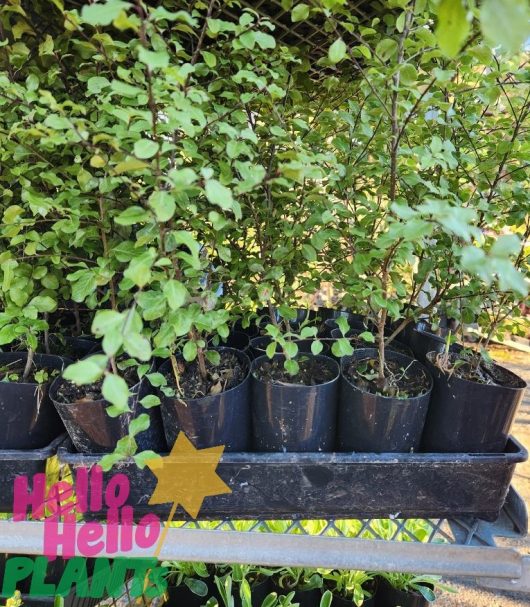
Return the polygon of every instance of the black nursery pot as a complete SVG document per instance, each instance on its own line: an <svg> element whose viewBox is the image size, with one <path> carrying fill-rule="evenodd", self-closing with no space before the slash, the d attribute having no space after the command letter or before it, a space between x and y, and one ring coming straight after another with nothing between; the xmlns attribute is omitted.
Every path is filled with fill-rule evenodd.
<svg viewBox="0 0 530 607"><path fill-rule="evenodd" d="M112 452L116 446L117 441L128 435L128 428L131 421L144 413L150 417L150 424L148 429L140 433L135 437L139 450L150 450L162 452L166 450L167 446L165 441L159 407L145 408L138 402L151 392L151 387L147 379L143 377L140 382L131 388L131 395L128 402L130 412L114 417L110 417L106 410L109 404L106 400L74 402L66 404L57 400L57 391L63 379L59 376L53 383L50 389L50 396L56 408L77 451L81 453L105 453Z"/></svg>
<svg viewBox="0 0 530 607"><path fill-rule="evenodd" d="M419 449L432 388L432 379L423 365L407 356L388 350L386 352L386 359L396 361L405 368L410 366L410 371L427 374L430 384L427 392L414 398L404 399L383 396L366 392L353 384L346 376L344 370L351 361L372 357L377 358L379 352L375 349L358 349L353 355L342 359L338 423L338 447L340 451L371 452L378 453L390 452L403 453Z"/></svg>
<svg viewBox="0 0 530 607"><path fill-rule="evenodd" d="M435 352L427 355L427 366L434 379L434 385L422 442L422 450L430 452L496 453L504 451L512 423L518 407L523 398L527 386L525 381L510 371L496 364L513 382L513 387L482 384L457 377L454 373L450 378L433 364Z"/></svg>
<svg viewBox="0 0 530 607"><path fill-rule="evenodd" d="M161 395L162 404L161 409L165 434L169 447L173 445L179 432L183 431L198 449L221 445L225 446L225 451L248 451L250 444L250 411L249 402L250 380L250 360L244 352L230 348L216 348L219 353L224 351L234 353L240 361L248 370L243 381L232 389L217 394L195 399L186 399ZM159 372L164 374L170 369L171 361L166 361L160 368Z"/></svg>
<svg viewBox="0 0 530 607"><path fill-rule="evenodd" d="M420 362L425 363L426 359L427 353L432 351L440 353L443 352L446 346L446 339L431 332L429 323L424 321L419 321L413 329L408 332L409 345L415 356ZM460 344L453 344L449 347L451 352L457 352L463 349Z"/></svg>
<svg viewBox="0 0 530 607"><path fill-rule="evenodd" d="M4 450L15 449L39 449L47 445L55 438L64 432L64 427L49 397L49 383L44 384L38 389L37 383L0 382L0 418L2 422L0 426L0 449ZM34 354L34 363L39 367L61 370L71 362L67 359L52 355ZM27 358L27 352L11 352L9 353L0 353L0 367L18 361L25 365Z"/></svg>
<svg viewBox="0 0 530 607"><path fill-rule="evenodd" d="M49 344L51 353L55 355L66 355L72 360L76 361L81 359L96 351L100 346L95 340L87 337L83 337L65 336L61 338L57 335L53 334L49 336Z"/></svg>
<svg viewBox="0 0 530 607"><path fill-rule="evenodd" d="M402 591L395 588L384 578L380 578L378 582L378 586L376 594L376 601L377 607L427 607L431 604L419 593L415 592L410 593Z"/></svg>
<svg viewBox="0 0 530 607"><path fill-rule="evenodd" d="M250 336L242 331L232 331L228 336L226 340L221 343L221 347L227 347L232 348L246 352L250 345Z"/></svg>
<svg viewBox="0 0 530 607"><path fill-rule="evenodd" d="M257 378L253 372L262 364L270 360L265 355L254 360L252 371L252 425L254 450L261 452L320 452L333 451L335 444L339 368L336 360L320 355L315 357L311 357L320 361L335 372L334 378L326 383L313 386L267 383ZM283 361L285 356L278 354L273 359Z"/></svg>

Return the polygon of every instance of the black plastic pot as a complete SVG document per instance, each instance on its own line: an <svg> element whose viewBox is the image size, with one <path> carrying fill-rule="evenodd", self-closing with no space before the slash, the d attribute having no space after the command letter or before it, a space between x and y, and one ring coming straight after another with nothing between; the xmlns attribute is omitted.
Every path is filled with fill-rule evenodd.
<svg viewBox="0 0 530 607"><path fill-rule="evenodd" d="M357 329L361 331L369 330L373 327L373 323L367 319L367 317L359 314L347 313L338 315L346 318L350 329ZM339 328L337 322L337 317L333 318L329 318L325 320L321 329L322 336L330 337L333 330Z"/></svg>
<svg viewBox="0 0 530 607"><path fill-rule="evenodd" d="M36 383L0 382L0 418L2 422L0 426L0 449L39 449L49 444L52 440L65 431L63 425L49 397L49 382L40 386ZM34 362L38 367L61 370L71 362L67 359L52 355L34 354ZM24 365L28 357L26 352L0 353L0 366L20 361Z"/></svg>
<svg viewBox="0 0 530 607"><path fill-rule="evenodd" d="M523 398L527 383L512 372L497 365L513 380L515 387L506 387L495 385L486 385L460 378L453 374L450 378L432 363L435 352L427 356L427 366L433 377L434 385L422 442L422 450L432 452L500 453L505 449L510 429L517 409Z"/></svg>
<svg viewBox="0 0 530 607"><path fill-rule="evenodd" d="M265 355L267 346L271 343L272 339L270 336L259 336L261 337L256 337L250 340L250 351L253 358L257 358ZM299 340L294 340L298 347L298 352L311 354L311 347L314 340L310 339L301 339ZM323 348L321 354L326 356L329 351L329 347L326 343L322 342ZM281 347L277 346L276 352L281 354Z"/></svg>
<svg viewBox="0 0 530 607"><path fill-rule="evenodd" d="M185 399L161 395L162 403L161 407L164 429L168 445L173 445L179 432L183 431L198 449L221 445L225 445L225 451L247 451L250 445L250 412L249 401L250 379L250 360L244 352L230 348L217 348L220 353L224 351L235 353L241 363L247 366L248 372L242 382L237 386L227 391L197 399ZM158 371L163 374L169 370L171 362L167 360Z"/></svg>
<svg viewBox="0 0 530 607"><path fill-rule="evenodd" d="M377 607L427 607L431 604L419 593L415 592L411 593L402 591L395 588L384 578L380 578L378 582L378 586L375 598Z"/></svg>
<svg viewBox="0 0 530 607"><path fill-rule="evenodd" d="M111 418L106 411L109 404L106 400L74 402L66 404L57 400L57 391L63 379L59 376L53 383L50 389L50 396L57 410L76 449L81 453L107 453L113 451L118 440L128 435L128 430L130 422L141 414L146 413L150 419L150 424L148 429L135 436L140 451L144 450L163 451L167 448L165 440L159 407L145 408L138 402L151 392L151 387L148 380L144 378L137 384L131 388L131 395L128 402L130 412Z"/></svg>
<svg viewBox="0 0 530 607"><path fill-rule="evenodd" d="M246 352L248 350L250 343L250 339L249 335L243 332L239 331L232 331L229 335L226 340L221 343L221 346L226 347L232 348Z"/></svg>
<svg viewBox="0 0 530 607"><path fill-rule="evenodd" d="M369 393L355 386L346 376L344 370L350 362L372 357L377 359L378 353L376 349L358 349L352 356L343 358L341 370L341 385L339 401L338 432L338 447L340 451L372 452L377 453L415 451L419 449L432 387L432 380L424 366L411 358L389 350L386 353L386 358L397 362L417 373L425 373L429 379L429 387L426 393L410 399L393 398Z"/></svg>
<svg viewBox="0 0 530 607"><path fill-rule="evenodd" d="M386 346L387 349L402 354L411 358L415 358L414 357L412 350L407 346L396 339L393 339L391 343ZM346 334L346 338L355 337L360 335L364 332L359 329L352 329ZM342 338L342 334L340 329L332 329L331 335L333 339L337 339ZM375 347L369 342L365 342L364 348L370 348Z"/></svg>
<svg viewBox="0 0 530 607"><path fill-rule="evenodd" d="M50 353L54 355L66 356L72 360L78 360L83 358L94 352L99 348L99 344L93 339L85 337L61 336L53 334L49 336L49 341Z"/></svg>
<svg viewBox="0 0 530 607"><path fill-rule="evenodd" d="M320 355L315 358L332 368L336 373L333 380L323 384L312 386L266 383L256 377L254 372L261 364L269 360L266 356L257 358L253 363L252 384L252 420L253 446L256 451L267 452L313 452L333 451L335 444L339 368L336 360ZM284 360L284 355L275 355L275 360Z"/></svg>
<svg viewBox="0 0 530 607"><path fill-rule="evenodd" d="M50 444L43 448L31 450L0 450L0 512L13 512L14 488L14 482L17 477L22 476L26 476L31 480L35 474L46 472L46 460L56 454L58 446L66 439L66 433L64 433L54 439Z"/></svg>
<svg viewBox="0 0 530 607"><path fill-rule="evenodd" d="M425 363L427 353L432 351L440 353L443 352L446 346L446 338L435 334L430 331L430 324L425 321L419 321L409 333L409 344L415 356L420 362ZM456 352L462 350L462 345L454 343L450 347L450 352Z"/></svg>

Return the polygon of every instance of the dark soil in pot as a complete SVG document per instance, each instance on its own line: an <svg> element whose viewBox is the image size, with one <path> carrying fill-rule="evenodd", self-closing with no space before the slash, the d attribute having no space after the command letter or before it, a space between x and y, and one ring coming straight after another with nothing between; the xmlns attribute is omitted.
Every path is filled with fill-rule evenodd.
<svg viewBox="0 0 530 607"><path fill-rule="evenodd" d="M250 374L250 360L244 352L230 348L216 348L220 355L219 366L206 361L208 375L204 380L201 376L197 361L188 364L181 358L177 359L179 378L179 388L177 385L171 361L166 361L158 370L166 377L168 384L175 392L174 396L161 395L163 423L168 445L173 445L180 430L200 449L213 446L224 445L226 451L245 451L249 449L250 437L249 378Z"/></svg>
<svg viewBox="0 0 530 607"><path fill-rule="evenodd" d="M251 352L254 358L265 355L267 346L271 343L272 339L270 336L261 336L252 339L250 342ZM315 340L309 339L302 339L293 341L298 347L298 352L312 354L311 347ZM323 346L322 352L319 354L327 355L329 351L329 347L325 342L321 342ZM281 354L282 352L281 346L277 346L276 353Z"/></svg>
<svg viewBox="0 0 530 607"><path fill-rule="evenodd" d="M284 355L277 355L271 360L265 356L254 360L252 375L252 406L253 444L255 451L302 452L332 451L335 443L336 416L339 370L338 364L333 359L323 356L301 355L297 360L301 371L295 376L289 375L284 367Z"/></svg>
<svg viewBox="0 0 530 607"><path fill-rule="evenodd" d="M138 402L151 392L151 386L145 377L139 381L135 367L129 367L120 373L128 384L131 394L128 403L130 411L113 418L106 412L109 404L102 395L102 380L89 385L78 386L60 377L55 380L50 390L50 395L63 421L75 447L80 453L107 453L113 451L118 440L128 435L128 428L131 421L143 413L149 416L150 424L148 429L135 436L139 450L164 451L167 447L164 437L159 407L145 408Z"/></svg>
<svg viewBox="0 0 530 607"><path fill-rule="evenodd" d="M427 370L417 361L396 352L386 350L386 385L381 386L377 378L378 360L378 351L374 349L361 349L342 359L341 386L339 402L338 443L340 451L377 452L402 452L417 451L419 448L432 387L432 380Z"/></svg>
<svg viewBox="0 0 530 607"><path fill-rule="evenodd" d="M375 598L377 607L427 607L431 604L418 592L407 592L394 588L385 578L379 578L376 596Z"/></svg>
<svg viewBox="0 0 530 607"><path fill-rule="evenodd" d="M434 386L422 443L422 449L431 452L479 452L487 453L504 451L512 423L519 405L523 398L526 387L526 382L510 371L494 363L489 364L475 361L462 364L451 374L434 364L439 356L435 351L427 355L427 365L434 378ZM450 369L458 358L458 354L452 353L449 360Z"/></svg>
<svg viewBox="0 0 530 607"><path fill-rule="evenodd" d="M374 347L373 342L365 341L361 336L363 331L356 329L352 329L344 336L349 339L351 344L354 349L365 348L370 348ZM412 358L414 358L413 352L409 347L395 339L393 339L391 343L387 345L387 349L393 351L403 354ZM333 329L331 333L333 339L338 339L342 337L341 329ZM370 332L376 340L375 334L370 331Z"/></svg>
<svg viewBox="0 0 530 607"><path fill-rule="evenodd" d="M29 376L25 381L23 376L28 354L23 352L13 352L11 353L0 353L0 417L2 421L0 428L0 449L38 449L47 445L56 437L64 432L64 427L49 397L49 387L55 376L60 374L61 370L70 363L68 359L49 355L35 354Z"/></svg>

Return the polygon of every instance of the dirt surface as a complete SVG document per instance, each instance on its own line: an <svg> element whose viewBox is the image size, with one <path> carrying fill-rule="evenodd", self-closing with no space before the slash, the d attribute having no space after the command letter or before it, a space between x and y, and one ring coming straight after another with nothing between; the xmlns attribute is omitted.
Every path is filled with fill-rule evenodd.
<svg viewBox="0 0 530 607"><path fill-rule="evenodd" d="M425 372L420 368L409 365L405 367L402 362L386 359L386 375L383 386L378 376L379 361L375 358L367 357L351 361L349 365L344 367L344 372L347 378L359 389L370 393L395 398L414 398L427 392L430 385L430 382Z"/></svg>
<svg viewBox="0 0 530 607"><path fill-rule="evenodd" d="M171 366L165 373L169 386L175 389L180 397L187 399L194 399L217 394L231 389L242 383L248 372L247 364L242 363L237 354L227 351L220 351L219 364L214 364L205 358L206 376L202 378L197 358L192 362L186 362L180 359L175 362L175 370Z"/></svg>
<svg viewBox="0 0 530 607"><path fill-rule="evenodd" d="M64 404L100 401L105 399L102 393L103 379L88 385L77 385L67 380L63 379L57 389L55 396L56 401ZM134 367L129 367L119 373L125 380L130 389L138 382L138 376Z"/></svg>
<svg viewBox="0 0 530 607"><path fill-rule="evenodd" d="M435 603L436 607L530 607L530 593L513 593L487 590L467 580L446 580L459 591L456 595L443 594ZM503 366L508 368L523 378L530 384L530 354L494 346L491 351L492 357ZM530 448L530 387L529 387L517 414L512 431L514 435L526 448ZM523 497L530 510L530 462L526 462L517 466L513 483L516 489ZM525 538L516 540L498 540L499 545L514 547L524 554L530 555L530 535Z"/></svg>
<svg viewBox="0 0 530 607"><path fill-rule="evenodd" d="M254 374L258 379L266 383L272 383L282 385L300 385L311 386L323 384L332 380L336 377L336 373L331 364L326 364L324 359L303 356L297 359L299 367L299 372L293 376L288 373L284 366L284 360L281 358L270 361L264 361L259 367L255 369Z"/></svg>

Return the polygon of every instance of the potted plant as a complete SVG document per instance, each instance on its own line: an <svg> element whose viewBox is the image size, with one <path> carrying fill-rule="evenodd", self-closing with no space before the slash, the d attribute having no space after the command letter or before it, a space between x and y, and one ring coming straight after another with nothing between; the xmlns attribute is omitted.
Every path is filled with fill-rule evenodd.
<svg viewBox="0 0 530 607"><path fill-rule="evenodd" d="M270 600L271 578L272 571L258 567L254 567L249 565L232 565L230 566L220 566L219 571L220 575L215 577L215 581L220 598L224 603L225 607L261 607L266 600Z"/></svg>
<svg viewBox="0 0 530 607"><path fill-rule="evenodd" d="M436 597L435 590L438 589L452 592L452 589L440 583L440 578L435 576L409 574L403 573L384 573L379 575L376 596L377 605L381 607L428 607L429 603L435 601Z"/></svg>
<svg viewBox="0 0 530 607"><path fill-rule="evenodd" d="M374 595L376 591L376 582L373 575L363 571L352 570L350 571L336 571L326 572L323 574L324 586L330 590L332 594L332 599L331 604L343 607L355 605L357 607L372 607L376 604L374 600Z"/></svg>
<svg viewBox="0 0 530 607"><path fill-rule="evenodd" d="M302 452L333 451L335 444L336 420L339 369L337 362L330 358L321 355L303 354L289 359L283 354L276 354L271 358L264 356L255 359L252 368L252 422L253 448L258 451L287 451ZM286 343L285 351L297 347L292 343ZM294 372L288 370L288 363L296 363Z"/></svg>
<svg viewBox="0 0 530 607"><path fill-rule="evenodd" d="M109 361L104 354L96 354L67 367L62 374L56 378L50 389L50 396L62 420L76 449L81 453L111 453L121 439L133 438L136 446L143 450L164 451L166 447L159 410L153 407L153 399L146 375L150 368L149 364L140 365L136 360L123 356L111 357Z"/></svg>
<svg viewBox="0 0 530 607"><path fill-rule="evenodd" d="M322 595L322 587L323 583L322 576L317 572L311 569L301 568L283 568L274 576L274 582L278 595L294 592L293 601L299 604L300 607L319 607Z"/></svg>

